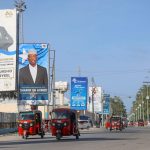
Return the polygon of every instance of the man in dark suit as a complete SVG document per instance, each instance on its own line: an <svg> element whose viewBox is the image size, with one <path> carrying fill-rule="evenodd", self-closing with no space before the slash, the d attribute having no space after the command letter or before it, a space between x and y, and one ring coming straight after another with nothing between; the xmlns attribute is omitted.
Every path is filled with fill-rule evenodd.
<svg viewBox="0 0 150 150"><path fill-rule="evenodd" d="M48 77L46 68L39 65L37 65L37 52L34 50L29 50L28 55L28 57L29 65L26 66L20 69L19 74L19 85L28 85L32 86L36 85L48 87Z"/></svg>
<svg viewBox="0 0 150 150"><path fill-rule="evenodd" d="M8 33L4 27L0 26L0 49L4 50L8 50L8 47L12 45L13 43L13 39Z"/></svg>

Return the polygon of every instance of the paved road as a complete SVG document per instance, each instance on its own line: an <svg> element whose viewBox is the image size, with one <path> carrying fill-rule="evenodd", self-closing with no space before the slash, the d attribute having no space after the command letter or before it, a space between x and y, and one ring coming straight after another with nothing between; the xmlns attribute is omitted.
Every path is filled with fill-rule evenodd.
<svg viewBox="0 0 150 150"><path fill-rule="evenodd" d="M110 132L102 128L101 129L97 128L92 129L88 130L83 130L81 131L81 135L79 140L75 140L75 137L71 136L70 137L66 137L58 141L53 137L49 134L46 135L44 139L40 139L40 137L38 136L33 136L26 140L23 139L16 134L1 136L0 137L0 149L5 150L150 150L150 128L146 127L136 127L134 128L128 128L121 132L119 131L114 131Z"/></svg>

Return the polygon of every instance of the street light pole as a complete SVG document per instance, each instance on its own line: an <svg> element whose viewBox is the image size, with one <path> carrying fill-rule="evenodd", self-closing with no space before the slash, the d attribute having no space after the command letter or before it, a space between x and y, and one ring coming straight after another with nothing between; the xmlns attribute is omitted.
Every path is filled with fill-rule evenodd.
<svg viewBox="0 0 150 150"><path fill-rule="evenodd" d="M147 94L146 98L147 102L147 123L149 120L149 113L148 102L149 98L148 93L148 83L146 86L147 90Z"/></svg>
<svg viewBox="0 0 150 150"><path fill-rule="evenodd" d="M142 117L144 121L145 120L144 117L144 106L143 93L143 88L141 88L139 92L139 93L141 97L141 105L140 103L141 107L140 105L141 109L141 119Z"/></svg>
<svg viewBox="0 0 150 150"><path fill-rule="evenodd" d="M142 99L142 108L143 114L142 112L143 116L143 120L145 120L144 115L144 101Z"/></svg>
<svg viewBox="0 0 150 150"><path fill-rule="evenodd" d="M145 120L144 115L144 104L143 95L143 91L142 91L140 92L142 99L141 107L142 109L142 114L143 122ZM143 88L141 89L143 90Z"/></svg>
<svg viewBox="0 0 150 150"><path fill-rule="evenodd" d="M150 82L144 82L142 83L146 83L147 94L146 98L147 102L147 124L149 121L149 99L148 86Z"/></svg>
<svg viewBox="0 0 150 150"><path fill-rule="evenodd" d="M136 117L136 122L138 119L138 109L136 107L136 115L135 113Z"/></svg>
<svg viewBox="0 0 150 150"><path fill-rule="evenodd" d="M141 119L141 104L139 104L139 109L140 113L139 117L140 115L139 119Z"/></svg>
<svg viewBox="0 0 150 150"><path fill-rule="evenodd" d="M140 118L140 108L139 110L140 107L138 105L138 121Z"/></svg>
<svg viewBox="0 0 150 150"><path fill-rule="evenodd" d="M17 0L15 1L15 5L17 12L17 25L18 23L17 27L18 33L17 32L18 45L21 41L23 43L24 42L23 29L23 13L26 9L27 8L25 3L24 0Z"/></svg>
<svg viewBox="0 0 150 150"><path fill-rule="evenodd" d="M15 5L17 13L17 35L16 40L17 38L16 54L16 67L17 65L16 70L16 77L17 93L17 102L18 112L20 112L20 108L19 95L19 85L18 83L19 79L19 51L20 37L21 35L23 38L23 19L22 17L21 19L21 14L23 18L23 15L24 10L25 12L26 7L25 2L22 0L18 0L18 1L16 0L15 3ZM20 24L20 20L22 19L22 24ZM21 32L22 30L21 34L20 35L20 30ZM20 29L21 27L21 30Z"/></svg>

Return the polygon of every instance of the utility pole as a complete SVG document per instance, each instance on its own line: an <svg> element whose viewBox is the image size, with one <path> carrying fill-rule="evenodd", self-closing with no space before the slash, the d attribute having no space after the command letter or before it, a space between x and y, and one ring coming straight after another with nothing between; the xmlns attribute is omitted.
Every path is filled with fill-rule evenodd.
<svg viewBox="0 0 150 150"><path fill-rule="evenodd" d="M56 93L55 84L55 50L50 50L50 100L49 104L52 103L52 107L55 108L56 102L56 96L55 91Z"/></svg>
<svg viewBox="0 0 150 150"><path fill-rule="evenodd" d="M25 12L26 7L25 2L22 0L20 0L16 1L18 0L15 1L15 5L17 12L17 42L16 46L17 44L16 49L16 77L17 93L17 102L18 112L20 111L19 108L19 85L18 81L19 73L19 60L18 62L19 58L19 48L20 40L20 36L23 37L23 33L22 31L20 34L20 30L21 32L20 28L21 28L23 32L23 21L22 20L22 25L20 22L21 19L20 18L21 18L20 15L23 14L24 10ZM23 18L22 19L23 20Z"/></svg>
<svg viewBox="0 0 150 150"><path fill-rule="evenodd" d="M94 98L95 90L96 86L95 88L95 82L93 76L91 80L92 84L92 118L93 124L95 122L95 118L94 105Z"/></svg>

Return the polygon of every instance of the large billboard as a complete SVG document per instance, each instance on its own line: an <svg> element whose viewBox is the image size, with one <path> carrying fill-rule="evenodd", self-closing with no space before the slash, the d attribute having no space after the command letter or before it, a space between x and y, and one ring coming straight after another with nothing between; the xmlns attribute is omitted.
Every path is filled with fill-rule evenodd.
<svg viewBox="0 0 150 150"><path fill-rule="evenodd" d="M19 48L19 99L20 104L40 105L48 105L48 97L49 73L49 45L45 43L28 43L26 44L21 44Z"/></svg>
<svg viewBox="0 0 150 150"><path fill-rule="evenodd" d="M71 94L70 105L71 109L80 110L86 110L87 108L87 99L88 85L88 81L87 77L71 77Z"/></svg>
<svg viewBox="0 0 150 150"><path fill-rule="evenodd" d="M17 22L17 18L16 9L6 9L4 10L0 10L0 91L12 91L16 90L16 49L17 45L16 42Z"/></svg>

